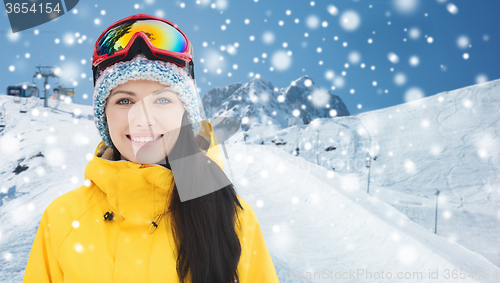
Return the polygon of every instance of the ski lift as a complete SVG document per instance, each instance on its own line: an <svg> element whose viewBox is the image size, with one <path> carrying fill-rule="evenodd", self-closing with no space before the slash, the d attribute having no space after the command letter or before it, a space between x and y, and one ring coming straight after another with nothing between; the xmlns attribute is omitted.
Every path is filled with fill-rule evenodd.
<svg viewBox="0 0 500 283"><path fill-rule="evenodd" d="M53 89L53 90L59 100L61 96L65 97L73 97L77 94L76 93L74 90L74 88L66 88L60 85L58 87Z"/></svg>
<svg viewBox="0 0 500 283"><path fill-rule="evenodd" d="M55 84L59 83L59 76L56 74L59 73L58 69L54 70L54 67L48 66L37 66L36 68L38 69L33 76L32 81L34 82L35 77L39 79L45 78L44 79L43 87L44 93L44 97L39 96L40 99L44 99L44 107L49 107L48 104L48 94L47 92L50 87L50 86L48 82L49 77L57 78L58 80Z"/></svg>

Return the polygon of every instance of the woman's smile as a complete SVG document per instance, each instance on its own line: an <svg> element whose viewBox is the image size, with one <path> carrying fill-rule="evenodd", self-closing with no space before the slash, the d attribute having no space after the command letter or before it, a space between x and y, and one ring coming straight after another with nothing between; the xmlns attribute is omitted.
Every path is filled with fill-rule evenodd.
<svg viewBox="0 0 500 283"><path fill-rule="evenodd" d="M161 139L164 135L162 134L158 135L154 135L157 137L153 139L149 133L148 136L144 137L145 136L140 137L137 135L129 136L131 135L126 135L127 139L129 139L134 146L148 148L156 145Z"/></svg>

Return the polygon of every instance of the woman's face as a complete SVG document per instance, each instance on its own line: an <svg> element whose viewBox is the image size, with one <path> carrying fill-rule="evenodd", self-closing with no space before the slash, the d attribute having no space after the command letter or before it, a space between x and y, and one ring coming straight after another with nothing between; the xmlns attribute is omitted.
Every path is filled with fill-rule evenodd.
<svg viewBox="0 0 500 283"><path fill-rule="evenodd" d="M132 80L113 88L107 99L105 111L110 136L114 145L121 154L121 159L131 161L136 163L153 164L165 163L165 158L176 143L182 123L182 117L185 111L182 101L178 98L178 94L168 86L149 80Z"/></svg>

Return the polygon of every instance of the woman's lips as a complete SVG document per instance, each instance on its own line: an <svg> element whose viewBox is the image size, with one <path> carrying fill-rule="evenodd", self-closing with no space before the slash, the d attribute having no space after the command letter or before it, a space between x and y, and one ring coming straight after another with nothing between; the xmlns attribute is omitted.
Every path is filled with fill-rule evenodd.
<svg viewBox="0 0 500 283"><path fill-rule="evenodd" d="M128 135L126 135L128 139L132 142L132 144L138 147L142 147L146 148L151 147L155 145L162 139L163 135L162 133L159 138L155 140L147 142L139 142L132 140L130 136Z"/></svg>
<svg viewBox="0 0 500 283"><path fill-rule="evenodd" d="M148 133L137 133L127 134L127 136L132 136L137 138L137 137L141 138L139 137L148 137L155 136L153 137L157 138L162 135L164 134L156 133L146 132Z"/></svg>

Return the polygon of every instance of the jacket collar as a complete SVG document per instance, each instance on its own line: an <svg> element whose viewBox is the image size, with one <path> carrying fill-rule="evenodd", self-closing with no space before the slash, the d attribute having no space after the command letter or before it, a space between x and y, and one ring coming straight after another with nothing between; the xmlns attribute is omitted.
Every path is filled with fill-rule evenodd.
<svg viewBox="0 0 500 283"><path fill-rule="evenodd" d="M109 205L108 209L120 222L124 220L122 225L128 226L145 225L149 226L158 214L163 214L168 212L168 204L172 195L174 183L173 174L171 170L160 165L154 164L142 164L124 160L113 160L112 149L108 147L102 140L97 147L93 157L86 166L85 173L85 179L92 181L105 195ZM222 160L218 146L213 146L217 140L214 135L211 124L203 119L199 138L210 141L210 147L205 154L223 168Z"/></svg>

